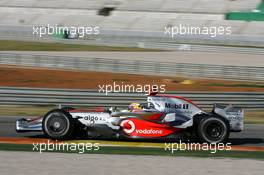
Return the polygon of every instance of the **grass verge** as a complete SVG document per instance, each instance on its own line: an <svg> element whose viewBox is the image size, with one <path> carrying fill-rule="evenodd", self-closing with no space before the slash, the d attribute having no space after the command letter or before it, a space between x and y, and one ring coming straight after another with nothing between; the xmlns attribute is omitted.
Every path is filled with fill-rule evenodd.
<svg viewBox="0 0 264 175"><path fill-rule="evenodd" d="M141 148L133 147L135 148L127 147L100 147L100 149L96 151L84 151L85 154L110 154L131 155L149 155L170 156L176 156L193 157L197 157L214 158L218 157L239 158L244 158L257 159L264 160L264 152L246 151L219 151L213 154L208 151L176 151L172 154L170 151L166 151L162 148ZM34 150L32 145L24 144L0 144L0 150L5 151L22 151L39 152ZM52 152L71 153L78 153L78 151L45 151L48 152Z"/></svg>
<svg viewBox="0 0 264 175"><path fill-rule="evenodd" d="M151 52L155 51L159 51L161 50L151 49L138 48L120 47L100 46L88 45L72 44L52 43L37 42L23 41L22 41L1 40L0 41L0 51L125 51L130 52L151 51Z"/></svg>

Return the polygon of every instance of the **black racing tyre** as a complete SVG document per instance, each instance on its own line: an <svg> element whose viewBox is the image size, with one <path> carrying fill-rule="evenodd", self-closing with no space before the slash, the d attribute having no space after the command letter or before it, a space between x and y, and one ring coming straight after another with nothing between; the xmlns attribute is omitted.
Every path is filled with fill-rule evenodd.
<svg viewBox="0 0 264 175"><path fill-rule="evenodd" d="M229 137L230 131L230 127L228 121L220 117L213 116L211 117L207 116L209 117L203 117L198 124L197 130L197 134L199 139L202 143L223 143L227 141Z"/></svg>
<svg viewBox="0 0 264 175"><path fill-rule="evenodd" d="M56 109L47 113L44 117L42 123L43 132L50 138L56 140L64 140L69 139L72 137L74 129L74 121L70 114L60 109Z"/></svg>

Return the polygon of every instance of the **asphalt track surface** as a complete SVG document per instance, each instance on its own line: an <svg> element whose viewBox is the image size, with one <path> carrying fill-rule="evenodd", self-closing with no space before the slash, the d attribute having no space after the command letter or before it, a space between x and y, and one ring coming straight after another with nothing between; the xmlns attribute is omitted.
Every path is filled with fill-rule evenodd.
<svg viewBox="0 0 264 175"><path fill-rule="evenodd" d="M245 127L244 131L236 133L231 133L229 142L230 141L233 145L246 146L264 146L264 125L256 124L246 124ZM28 138L42 138L44 137L42 132L21 133L16 133L15 128L15 122L18 118L22 118L20 117L14 116L10 116L4 117L6 116L1 116L0 119L0 137L7 137Z"/></svg>
<svg viewBox="0 0 264 175"><path fill-rule="evenodd" d="M263 174L264 168L264 162L257 160L241 159L219 158L194 158L178 157L156 156L146 156L124 155L75 154L51 153L23 152L6 152L0 151L0 162L1 175L19 174L24 175L39 175L54 174L58 175L73 174L119 175L149 175L147 174L156 175L162 175L160 174L173 175L177 174L186 175L203 175L207 174L218 175L247 175L251 174L258 175Z"/></svg>

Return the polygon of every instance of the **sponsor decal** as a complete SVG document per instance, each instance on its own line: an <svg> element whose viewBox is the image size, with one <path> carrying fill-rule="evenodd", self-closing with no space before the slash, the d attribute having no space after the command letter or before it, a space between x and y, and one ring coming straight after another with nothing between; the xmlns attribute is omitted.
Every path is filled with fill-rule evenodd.
<svg viewBox="0 0 264 175"><path fill-rule="evenodd" d="M155 101L159 102L159 101L163 102L167 101L167 99L163 97L148 97L148 101L150 102Z"/></svg>
<svg viewBox="0 0 264 175"><path fill-rule="evenodd" d="M238 116L228 116L228 119L231 121L239 121L243 120L242 117Z"/></svg>
<svg viewBox="0 0 264 175"><path fill-rule="evenodd" d="M150 128L152 129L140 129L136 130L136 133L141 134L161 134L164 132L161 130L157 130Z"/></svg>
<svg viewBox="0 0 264 175"><path fill-rule="evenodd" d="M162 130L150 128L151 129L136 129L135 123L133 121L129 120L123 120L120 125L122 127L123 127L124 132L128 134L130 134L134 132L134 130L136 134L154 135L164 134L163 133L163 131Z"/></svg>
<svg viewBox="0 0 264 175"><path fill-rule="evenodd" d="M102 117L101 117L94 115L86 115L88 116L84 116L80 117L82 116L76 116L79 118L83 118L83 119L92 123L94 123L98 121L104 121L106 120Z"/></svg>
<svg viewBox="0 0 264 175"><path fill-rule="evenodd" d="M189 109L189 104L181 104L169 103L165 103L165 108L176 109Z"/></svg>
<svg viewBox="0 0 264 175"><path fill-rule="evenodd" d="M242 111L233 111L235 112L231 111L227 111L226 114L227 115L229 120L231 121L235 120L236 122L238 120L239 121L243 120L243 115Z"/></svg>
<svg viewBox="0 0 264 175"><path fill-rule="evenodd" d="M122 127L123 127L124 132L128 134L132 134L130 133L134 132L135 128L136 128L134 122L130 120L123 120L120 125Z"/></svg>

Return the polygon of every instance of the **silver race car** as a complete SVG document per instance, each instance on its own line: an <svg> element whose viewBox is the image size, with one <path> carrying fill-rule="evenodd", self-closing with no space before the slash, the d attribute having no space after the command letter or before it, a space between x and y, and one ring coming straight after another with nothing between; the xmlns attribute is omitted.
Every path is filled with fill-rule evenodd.
<svg viewBox="0 0 264 175"><path fill-rule="evenodd" d="M147 96L147 100L146 104L132 103L126 110L118 110L115 108L110 108L106 109L101 107L92 109L75 109L70 107L66 107L52 110L43 116L33 119L29 119L23 118L16 121L16 128L17 132L43 131L48 138L60 140L77 138L82 132L89 138L93 138L130 139L156 139L160 140L185 138L190 139L195 139L201 142L214 143L227 142L230 132L237 132L243 130L243 119L244 113L243 109L229 105L225 105L215 104L212 112L205 112L190 100L182 97L169 95L161 95L153 94Z"/></svg>

